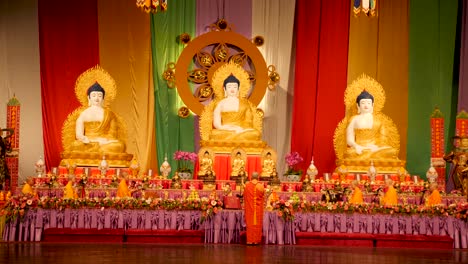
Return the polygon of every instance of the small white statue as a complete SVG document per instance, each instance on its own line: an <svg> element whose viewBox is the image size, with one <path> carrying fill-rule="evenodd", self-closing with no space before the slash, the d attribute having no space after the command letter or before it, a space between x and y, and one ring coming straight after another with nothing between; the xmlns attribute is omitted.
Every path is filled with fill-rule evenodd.
<svg viewBox="0 0 468 264"><path fill-rule="evenodd" d="M316 175L318 174L318 170L314 164L314 161L313 156L310 164L307 170L307 174L309 177L311 181L315 180Z"/></svg>
<svg viewBox="0 0 468 264"><path fill-rule="evenodd" d="M437 177L438 179L438 174L436 170L433 166L433 164L431 161L430 167L426 173L426 176L429 182L432 183L436 182Z"/></svg>
<svg viewBox="0 0 468 264"><path fill-rule="evenodd" d="M99 168L102 177L105 177L107 173L107 170L109 167L105 157L104 155L100 163Z"/></svg>
<svg viewBox="0 0 468 264"><path fill-rule="evenodd" d="M167 160L167 156L166 156L163 163L162 164L160 168L160 175L163 177L161 178L167 179L171 171L171 167Z"/></svg>
<svg viewBox="0 0 468 264"><path fill-rule="evenodd" d="M375 182L375 179L377 174L376 167L375 169L374 164L372 160L371 163L371 164L368 170L367 174L369 178L372 181L370 182Z"/></svg>
<svg viewBox="0 0 468 264"><path fill-rule="evenodd" d="M39 159L35 164L35 170L37 174L37 177L42 177L44 173L45 169L45 164L43 158L42 160L42 156L41 155Z"/></svg>

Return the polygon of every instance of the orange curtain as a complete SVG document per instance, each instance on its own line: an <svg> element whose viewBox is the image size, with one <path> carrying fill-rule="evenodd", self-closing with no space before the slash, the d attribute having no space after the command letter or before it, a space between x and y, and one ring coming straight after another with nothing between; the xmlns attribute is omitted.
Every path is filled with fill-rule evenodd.
<svg viewBox="0 0 468 264"><path fill-rule="evenodd" d="M151 168L158 172L156 157L156 152L154 124L154 97L152 80L151 57L151 39L149 15L136 8L134 1L124 1L98 0L99 42L99 49L101 66L109 72L116 81L118 90L116 99L112 105L112 109L124 119L127 126L127 152L135 155L140 163L140 167L144 171Z"/></svg>
<svg viewBox="0 0 468 264"><path fill-rule="evenodd" d="M393 120L398 128L400 135L400 145L401 147L399 157L405 160L406 156L406 151L408 120L408 0L380 0L379 5L378 17L368 17L362 14L356 18L351 9L349 40L348 77L348 84L364 73L375 79L383 86L386 93L386 100L383 112Z"/></svg>

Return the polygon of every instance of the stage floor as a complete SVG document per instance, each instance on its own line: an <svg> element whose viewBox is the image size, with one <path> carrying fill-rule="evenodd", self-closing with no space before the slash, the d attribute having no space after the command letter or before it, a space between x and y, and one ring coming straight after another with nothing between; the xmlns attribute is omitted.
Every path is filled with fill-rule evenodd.
<svg viewBox="0 0 468 264"><path fill-rule="evenodd" d="M239 263L356 263L364 264L371 263L468 263L468 250L435 250L413 249L390 249L335 247L285 246L205 245L182 245L124 244L87 244L42 243L0 243L0 263L113 263L220 263L230 264Z"/></svg>

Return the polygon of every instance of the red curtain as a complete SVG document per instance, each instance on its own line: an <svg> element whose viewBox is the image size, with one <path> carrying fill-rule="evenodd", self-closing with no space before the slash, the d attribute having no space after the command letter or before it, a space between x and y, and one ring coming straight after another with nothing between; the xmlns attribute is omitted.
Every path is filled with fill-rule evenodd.
<svg viewBox="0 0 468 264"><path fill-rule="evenodd" d="M59 165L62 148L61 137L61 128L68 114L80 105L73 90L77 77L83 72L99 63L99 54L97 8L97 0L74 1L71 7L58 0L40 0L38 4L40 55L41 87L43 122L44 153L47 171Z"/></svg>
<svg viewBox="0 0 468 264"><path fill-rule="evenodd" d="M294 98L292 132L291 151L298 151L304 159L304 163L300 164L303 170L307 168L313 156L315 163L320 172L332 172L335 167L335 155L333 147L333 137L334 131L339 122L344 116L345 107L343 101L347 80L348 36L349 31L350 1L341 1L338 5L335 1L317 0L297 0L296 11L296 54Z"/></svg>

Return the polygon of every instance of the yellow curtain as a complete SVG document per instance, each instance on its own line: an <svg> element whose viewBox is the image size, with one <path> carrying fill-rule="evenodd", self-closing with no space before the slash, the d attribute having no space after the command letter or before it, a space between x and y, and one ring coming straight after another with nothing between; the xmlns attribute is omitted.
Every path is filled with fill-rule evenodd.
<svg viewBox="0 0 468 264"><path fill-rule="evenodd" d="M391 118L397 126L400 134L400 158L404 159L406 154L408 119L408 21L408 0L381 0L379 3L378 17L368 17L362 14L357 17L351 11L350 22L349 51L348 68L348 83L350 83L363 73L367 74L378 81L384 88L386 95L386 100L383 112Z"/></svg>
<svg viewBox="0 0 468 264"><path fill-rule="evenodd" d="M127 142L127 152L137 156L141 169L145 171L157 165L156 152L154 117L154 97L152 80L151 49L151 39L149 15L135 7L135 2L126 0L98 0L98 7L100 65L111 74L116 81L118 90L117 97L111 108L126 121L128 135Z"/></svg>

